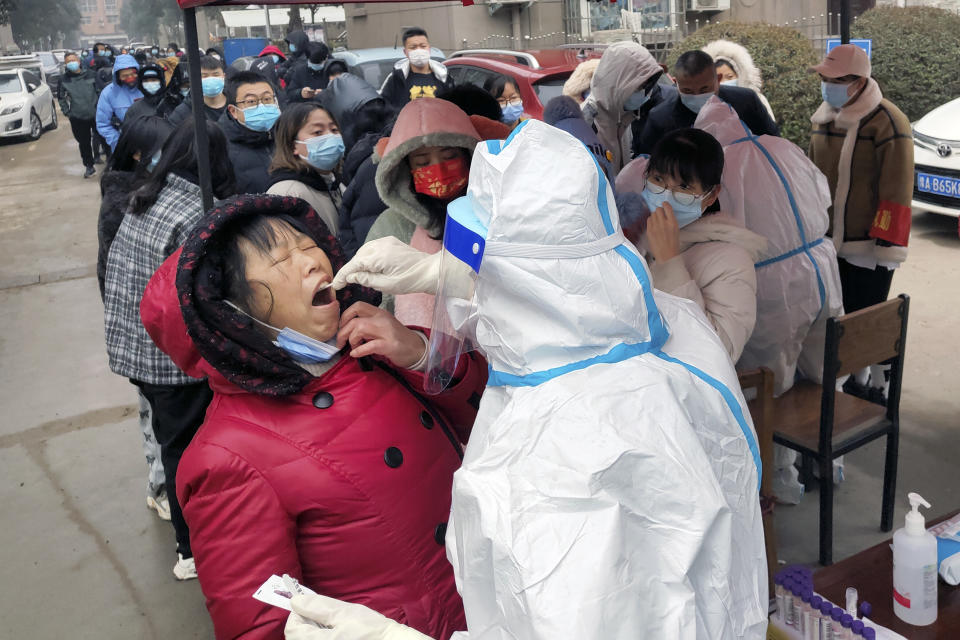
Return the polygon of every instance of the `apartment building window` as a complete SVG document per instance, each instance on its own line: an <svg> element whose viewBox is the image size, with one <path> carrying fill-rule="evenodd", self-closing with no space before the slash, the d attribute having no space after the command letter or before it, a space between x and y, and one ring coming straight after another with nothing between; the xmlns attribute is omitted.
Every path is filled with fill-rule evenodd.
<svg viewBox="0 0 960 640"><path fill-rule="evenodd" d="M104 0L105 10L108 12L117 12L117 0Z"/></svg>
<svg viewBox="0 0 960 640"><path fill-rule="evenodd" d="M82 16L81 17L81 24L88 25L92 23L91 17L86 15Z"/></svg>
<svg viewBox="0 0 960 640"><path fill-rule="evenodd" d="M106 15L106 21L110 23L117 23L119 19L119 18L118 14L110 14Z"/></svg>
<svg viewBox="0 0 960 640"><path fill-rule="evenodd" d="M80 0L80 11L84 13L96 13L98 6L98 0Z"/></svg>

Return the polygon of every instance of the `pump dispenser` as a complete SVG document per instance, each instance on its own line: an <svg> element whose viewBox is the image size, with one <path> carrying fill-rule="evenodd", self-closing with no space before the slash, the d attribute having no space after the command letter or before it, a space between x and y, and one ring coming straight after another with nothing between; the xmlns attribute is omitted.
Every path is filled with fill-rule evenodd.
<svg viewBox="0 0 960 640"><path fill-rule="evenodd" d="M936 538L926 530L924 517L919 511L920 505L930 508L930 504L916 493L909 493L908 498L912 507L905 517L905 527L895 532L893 539L893 606L895 614L906 623L921 627L932 623L937 619L937 547Z"/></svg>

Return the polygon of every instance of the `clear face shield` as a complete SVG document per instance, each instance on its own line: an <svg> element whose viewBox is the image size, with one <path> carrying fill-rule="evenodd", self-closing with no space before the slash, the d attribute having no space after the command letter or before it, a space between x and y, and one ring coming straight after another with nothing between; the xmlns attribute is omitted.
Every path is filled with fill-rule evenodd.
<svg viewBox="0 0 960 640"><path fill-rule="evenodd" d="M487 236L486 217L467 195L451 202L448 206L441 259L441 275L436 297L425 372L425 391L433 396L441 393L452 381L460 356L474 349L476 314L475 315L477 277L483 258Z"/></svg>

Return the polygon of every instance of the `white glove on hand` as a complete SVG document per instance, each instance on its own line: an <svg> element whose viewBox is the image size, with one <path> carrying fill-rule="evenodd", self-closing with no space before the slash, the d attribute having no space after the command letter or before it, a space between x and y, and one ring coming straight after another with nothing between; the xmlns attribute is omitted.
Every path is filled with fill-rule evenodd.
<svg viewBox="0 0 960 640"><path fill-rule="evenodd" d="M321 595L295 595L291 601L292 610L285 627L285 640L433 640L408 626L400 624L362 605L349 603Z"/></svg>
<svg viewBox="0 0 960 640"><path fill-rule="evenodd" d="M362 246L353 259L346 264L336 275L332 284L334 289L339 290L351 283L371 288L387 294L399 295L411 293L425 293L435 295L439 285L441 252L428 255L391 236L374 240Z"/></svg>

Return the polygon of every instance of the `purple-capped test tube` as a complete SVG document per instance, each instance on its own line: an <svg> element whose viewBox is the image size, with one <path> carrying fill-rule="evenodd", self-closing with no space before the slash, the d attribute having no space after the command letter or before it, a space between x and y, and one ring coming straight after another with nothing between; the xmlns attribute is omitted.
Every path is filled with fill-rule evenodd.
<svg viewBox="0 0 960 640"><path fill-rule="evenodd" d="M863 630L862 635L865 640L876 640L876 633L875 629L866 626Z"/></svg>
<svg viewBox="0 0 960 640"><path fill-rule="evenodd" d="M862 601L859 606L859 618L868 618L872 613L872 605L866 601Z"/></svg>

